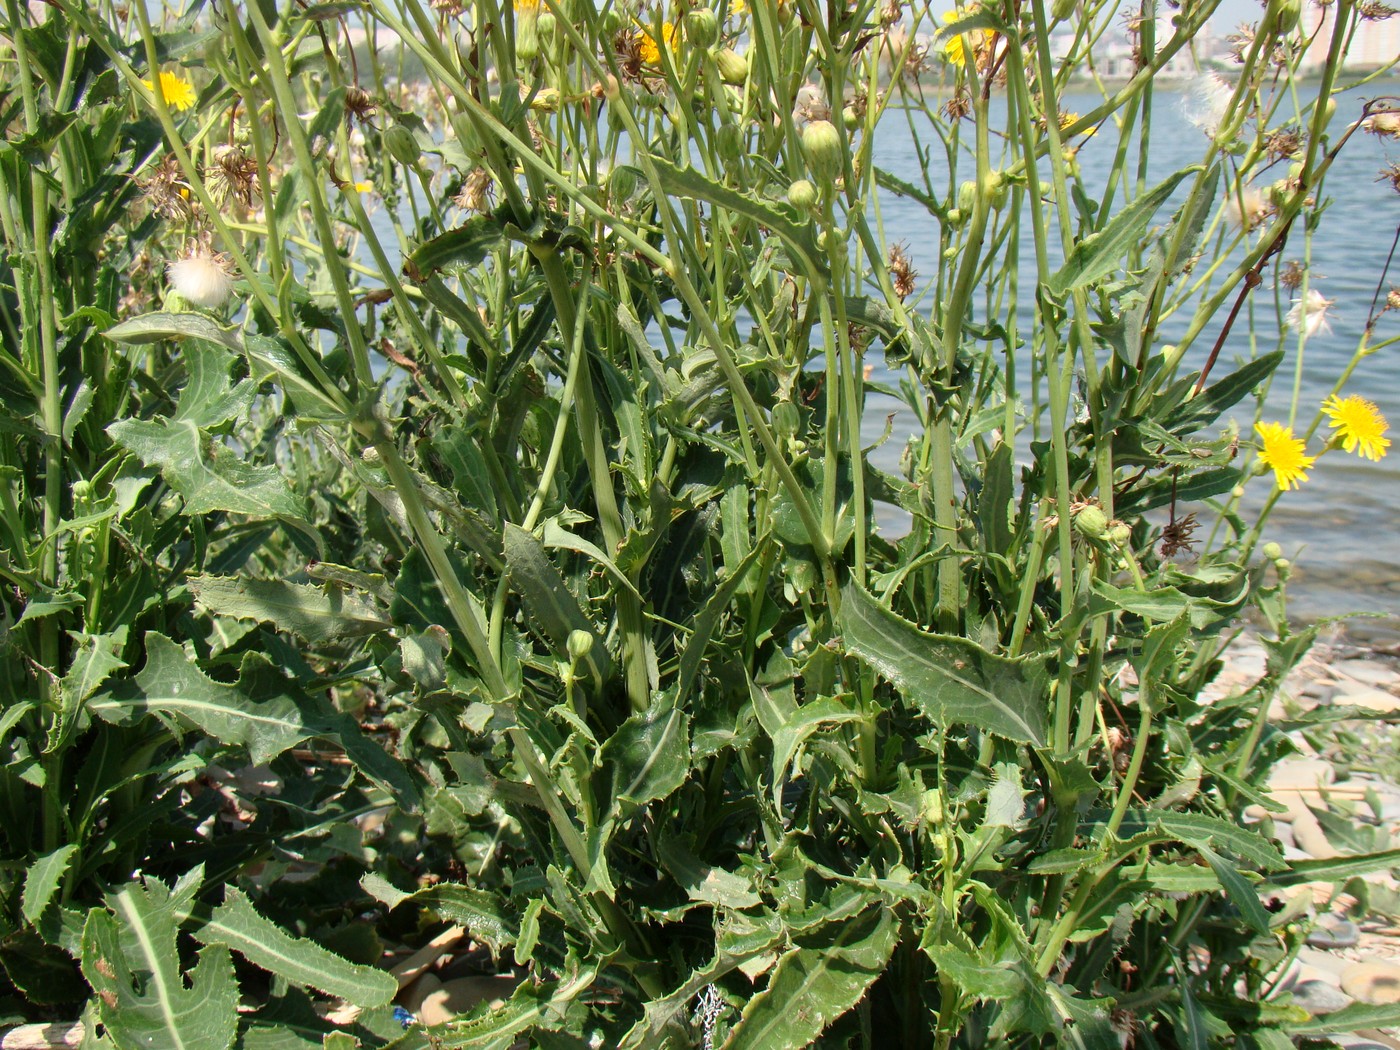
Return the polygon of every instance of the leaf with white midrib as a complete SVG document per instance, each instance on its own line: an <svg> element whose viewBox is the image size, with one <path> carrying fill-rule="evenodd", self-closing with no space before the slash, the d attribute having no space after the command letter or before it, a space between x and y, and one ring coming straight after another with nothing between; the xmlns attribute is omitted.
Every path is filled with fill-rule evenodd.
<svg viewBox="0 0 1400 1050"><path fill-rule="evenodd" d="M397 992L397 980L388 972L350 962L309 940L293 936L255 910L246 897L229 885L225 891L225 900L194 933L195 940L207 945L221 944L237 952L250 962L293 983L306 986L366 1008L388 1004Z"/></svg>
<svg viewBox="0 0 1400 1050"><path fill-rule="evenodd" d="M856 584L850 583L843 589L838 621L846 651L854 654L895 685L903 697L939 724L972 724L1003 738L1045 747L1048 716L1048 686L1043 657L1012 659L992 654L966 639L928 633L897 615Z"/></svg>

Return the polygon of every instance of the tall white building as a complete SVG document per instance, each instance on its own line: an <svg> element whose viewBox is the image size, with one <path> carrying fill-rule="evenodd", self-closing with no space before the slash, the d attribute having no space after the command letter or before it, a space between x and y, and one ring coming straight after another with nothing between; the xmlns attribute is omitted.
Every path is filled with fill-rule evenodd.
<svg viewBox="0 0 1400 1050"><path fill-rule="evenodd" d="M1392 62L1400 55L1400 15L1393 15L1387 19L1374 21L1363 20L1359 22L1345 53L1344 68L1351 69L1377 68ZM1321 8L1314 3L1307 3L1304 9L1299 29L1314 40L1303 57L1301 72L1314 71L1323 65L1330 48L1335 25L1335 3Z"/></svg>

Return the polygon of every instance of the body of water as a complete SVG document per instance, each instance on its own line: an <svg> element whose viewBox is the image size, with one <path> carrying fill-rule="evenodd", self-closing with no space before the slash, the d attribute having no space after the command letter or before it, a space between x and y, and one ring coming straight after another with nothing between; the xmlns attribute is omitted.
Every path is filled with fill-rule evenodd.
<svg viewBox="0 0 1400 1050"><path fill-rule="evenodd" d="M1289 605L1299 616L1322 616L1361 611L1385 615L1383 620L1356 620L1350 628L1353 635L1394 638L1400 634L1400 438L1400 346L1392 346L1364 360L1344 391L1372 399L1392 423L1393 453L1378 464L1336 449L1319 460L1301 489L1284 494L1272 514L1264 537L1279 542L1297 566ZM1359 133L1343 148L1326 179L1323 196L1331 201L1310 244L1310 286L1335 303L1328 315L1330 329L1310 337L1303 352L1297 432L1301 434L1356 349L1400 221L1400 197L1388 182L1377 182L1381 169L1400 160L1400 145ZM1287 421L1299 351L1296 333L1281 333L1273 304L1273 263L1255 294L1253 343L1248 315L1242 312L1212 374L1216 380L1227 374L1235 360L1283 348L1288 354L1275 375L1265 418ZM1159 87L1153 104L1149 185L1205 158L1208 140L1186 117L1192 100L1183 88ZM916 202L882 193L881 217L887 239L906 242L925 286L938 265L938 221ZM875 149L875 164L919 186L923 180L910 132L900 114L889 113L882 123ZM1117 136L1111 122L1080 144L1078 157L1091 197L1105 186L1113 163ZM1395 85L1374 85L1339 96L1336 130L1359 114L1364 99L1397 92ZM1200 368L1228 312L1228 303L1190 348L1184 368ZM908 431L907 415L897 415L891 440L879 451L895 464ZM871 405L867 428L873 441L898 403L890 400ZM1304 224L1297 222L1278 264L1305 257ZM933 144L933 184L941 189L947 182L942 146L930 133L923 145ZM1063 111L1089 112L1099 104L1098 95L1070 96L1061 101ZM1400 313L1392 311L1377 325L1373 343L1400 332ZM1247 507L1258 507L1270 491L1270 478L1257 478L1248 488ZM1034 275L1033 244L1028 223L1022 231L1023 274ZM1018 327L1025 334L1031 330L1030 297L1023 292ZM1188 317L1177 317L1164 328L1163 343L1183 331ZM1284 162L1261 177L1261 188L1288 173ZM1380 293L1400 283L1398 258ZM1308 447L1315 454L1325 441L1325 425ZM1156 217L1159 224L1169 220L1174 204L1169 202ZM1051 215L1051 242L1058 257L1058 226ZM878 362L876 379L898 383ZM1248 437L1251 418L1239 419ZM1137 143L1131 147L1135 174Z"/></svg>

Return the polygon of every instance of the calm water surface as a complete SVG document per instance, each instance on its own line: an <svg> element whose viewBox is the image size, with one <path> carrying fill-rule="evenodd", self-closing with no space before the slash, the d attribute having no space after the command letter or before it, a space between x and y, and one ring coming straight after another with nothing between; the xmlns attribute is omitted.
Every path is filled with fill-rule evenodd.
<svg viewBox="0 0 1400 1050"><path fill-rule="evenodd" d="M1360 611L1383 614L1385 619L1353 621L1351 634L1394 640L1400 633L1400 433L1400 345L1366 358L1345 390L1371 398L1392 423L1393 453L1379 464L1336 450L1320 459L1303 488L1284 495L1273 512L1265 538L1278 541L1297 565L1290 606L1301 617ZM1400 220L1400 198L1388 184L1376 182L1381 168L1400 159L1400 147L1357 134L1341 152L1326 180L1324 196L1333 199L1311 244L1311 285L1336 303L1329 315L1332 330L1309 338L1302 360L1298 431L1303 430L1355 350ZM1296 335L1281 336L1272 301L1272 269L1255 295L1254 347L1246 314L1241 314L1212 376L1225 376L1232 359L1284 348L1288 355L1276 374L1265 418L1286 421L1298 356ZM1204 158L1206 138L1186 120L1187 98L1170 87L1156 94L1148 180L1150 184ZM884 194L881 214L888 239L908 242L917 269L928 275L936 268L937 222L919 204ZM892 112L882 124L875 151L877 164L920 186L922 178L907 126ZM1117 143L1110 124L1084 142L1078 156L1092 195L1105 185ZM1359 111L1362 99L1397 92L1394 84L1369 87L1340 97L1337 125ZM1187 367L1198 368L1213 345L1229 303L1189 350ZM889 467L896 462L908 431L907 416L897 416L891 439L880 451ZM896 402L871 403L867 429L873 441ZM1304 239L1300 223L1292 230L1283 259L1303 259ZM1374 342L1400 332L1400 317L1393 312L1381 319ZM1268 478L1259 478L1249 487L1248 504L1257 507L1269 493ZM1033 246L1028 225L1022 233L1024 273L1034 275ZM1097 96L1067 97L1062 108L1087 112L1096 106ZM1185 318L1165 331L1166 342L1185 329ZM1264 183L1287 175L1282 164L1263 177ZM1400 285L1399 258L1385 285ZM1031 329L1028 309L1017 320L1023 333ZM934 186L946 184L946 169L937 169ZM877 378L897 383L894 377L877 365ZM1174 202L1160 211L1158 222L1169 219ZM939 165L943 147L934 140L934 163ZM1314 454L1321 446L1320 432L1309 447ZM1059 243L1053 222L1051 242Z"/></svg>

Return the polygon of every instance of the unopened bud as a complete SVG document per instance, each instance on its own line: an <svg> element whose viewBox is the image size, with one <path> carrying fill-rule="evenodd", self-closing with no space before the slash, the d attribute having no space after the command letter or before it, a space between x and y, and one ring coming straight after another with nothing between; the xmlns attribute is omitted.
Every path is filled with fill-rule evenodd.
<svg viewBox="0 0 1400 1050"><path fill-rule="evenodd" d="M530 63L539 53L539 34L538 30L539 12L539 0L524 0L515 5L514 15L515 21L515 53L517 58Z"/></svg>
<svg viewBox="0 0 1400 1050"><path fill-rule="evenodd" d="M975 206L978 188L976 180L965 180L959 185L957 196L957 208L964 213L970 213Z"/></svg>
<svg viewBox="0 0 1400 1050"><path fill-rule="evenodd" d="M806 179L795 180L787 189L787 200L802 211L810 211L818 204L818 193L814 184Z"/></svg>
<svg viewBox="0 0 1400 1050"><path fill-rule="evenodd" d="M1271 561L1275 561L1283 556L1283 551L1280 545L1275 542L1269 542L1262 547L1261 552L1264 558Z"/></svg>
<svg viewBox="0 0 1400 1050"><path fill-rule="evenodd" d="M1076 0L1054 0L1052 7L1052 16L1055 21L1065 21L1072 17L1075 11L1076 6Z"/></svg>
<svg viewBox="0 0 1400 1050"><path fill-rule="evenodd" d="M400 163L410 168L417 168L421 155L421 150L411 130L402 124L394 124L383 132L382 142L388 153Z"/></svg>
<svg viewBox="0 0 1400 1050"><path fill-rule="evenodd" d="M809 169L821 187L832 188L842 171L842 146L839 132L831 122L825 119L808 122L802 133L802 143Z"/></svg>
<svg viewBox="0 0 1400 1050"><path fill-rule="evenodd" d="M707 7L698 7L688 12L684 19L686 37L696 46L708 49L718 40L718 21L714 11Z"/></svg>
<svg viewBox="0 0 1400 1050"><path fill-rule="evenodd" d="M1301 0L1269 0L1268 10L1273 19L1274 28L1281 35L1290 33L1299 23L1301 12Z"/></svg>
<svg viewBox="0 0 1400 1050"><path fill-rule="evenodd" d="M931 826L937 827L943 824L946 818L941 791L937 789L929 789L924 792L922 797L921 814L924 821Z"/></svg>
<svg viewBox="0 0 1400 1050"><path fill-rule="evenodd" d="M1131 527L1122 521L1114 521L1108 529L1107 538L1113 544L1120 547L1127 546L1131 541Z"/></svg>
<svg viewBox="0 0 1400 1050"><path fill-rule="evenodd" d="M732 49L725 48L715 52L714 59L721 78L727 85L741 86L746 82L749 72L749 67L747 58Z"/></svg>
<svg viewBox="0 0 1400 1050"><path fill-rule="evenodd" d="M594 645L594 636L585 630L575 629L570 631L567 640L567 651L572 661L576 662L588 656Z"/></svg>
<svg viewBox="0 0 1400 1050"><path fill-rule="evenodd" d="M1101 539L1107 534L1109 523L1107 517L1102 509L1090 503L1078 510L1073 516L1073 525L1081 534L1091 539Z"/></svg>

